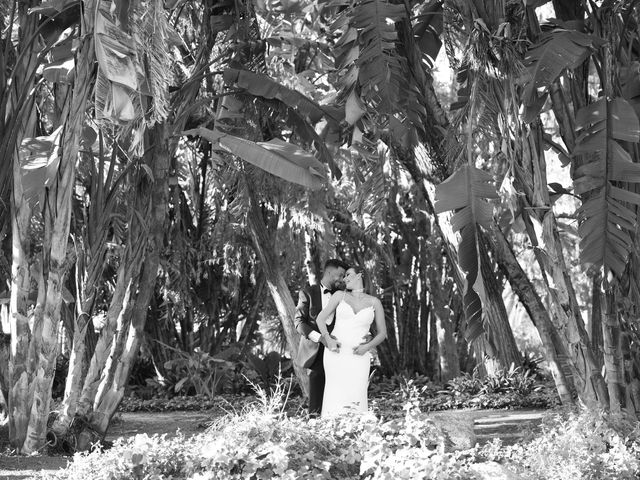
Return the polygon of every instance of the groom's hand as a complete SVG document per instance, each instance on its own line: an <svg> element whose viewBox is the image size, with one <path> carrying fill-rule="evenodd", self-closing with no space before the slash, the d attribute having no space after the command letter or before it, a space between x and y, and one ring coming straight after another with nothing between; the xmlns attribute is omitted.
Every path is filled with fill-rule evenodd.
<svg viewBox="0 0 640 480"><path fill-rule="evenodd" d="M353 348L353 353L357 355L362 355L368 351L370 350L370 348L366 346L373 338L374 337L370 334L372 333L368 333L363 337L362 338L362 343Z"/></svg>
<svg viewBox="0 0 640 480"><path fill-rule="evenodd" d="M325 336L321 336L320 342L324 345L327 346L327 337ZM329 337L335 341L336 341L337 345L340 346L340 343L338 342L336 337L330 334L329 333Z"/></svg>
<svg viewBox="0 0 640 480"><path fill-rule="evenodd" d="M362 336L362 341L360 345L363 345L370 342L373 338L373 337L371 333L367 333L363 338Z"/></svg>

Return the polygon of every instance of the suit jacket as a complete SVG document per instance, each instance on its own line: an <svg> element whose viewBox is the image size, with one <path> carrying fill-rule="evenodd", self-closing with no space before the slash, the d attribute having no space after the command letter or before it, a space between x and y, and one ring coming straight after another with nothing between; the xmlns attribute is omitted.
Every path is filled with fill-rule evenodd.
<svg viewBox="0 0 640 480"><path fill-rule="evenodd" d="M313 330L319 332L316 322L317 315L322 309L322 294L320 284L306 286L300 292L295 317L295 326L297 330L301 335L298 351L295 362L304 368L309 368L314 362L318 354L322 353L324 346L309 339L308 336ZM328 326L328 331L332 330L335 322Z"/></svg>

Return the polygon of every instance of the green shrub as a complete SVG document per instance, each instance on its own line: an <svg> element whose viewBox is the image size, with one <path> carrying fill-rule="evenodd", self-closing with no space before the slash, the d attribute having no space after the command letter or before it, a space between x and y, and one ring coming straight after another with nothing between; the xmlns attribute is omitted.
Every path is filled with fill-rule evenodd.
<svg viewBox="0 0 640 480"><path fill-rule="evenodd" d="M466 373L451 380L447 384L447 388L456 395L474 395L480 392L483 385L482 379L477 374L477 370L474 369L472 374Z"/></svg>
<svg viewBox="0 0 640 480"><path fill-rule="evenodd" d="M581 412L556 413L546 419L542 426L542 431L514 446L502 447L498 440L479 449L479 454L482 459L495 460L510 463L525 478L533 480L565 480L636 479L640 477L640 428L635 420L628 420L593 411L585 410Z"/></svg>
<svg viewBox="0 0 640 480"><path fill-rule="evenodd" d="M414 404L408 404L403 418L383 421L371 416L350 415L330 420L286 416L285 400L287 393L280 382L272 395L259 394L258 401L239 414L232 414L219 418L206 433L187 439L181 436L171 440L164 437L140 435L126 442L119 443L104 453L95 452L85 455L76 455L70 468L47 478L81 480L194 479L351 479L368 478L377 480L392 478L473 479L466 464L458 461L457 454L447 453L447 437L426 414L419 411Z"/></svg>
<svg viewBox="0 0 640 480"><path fill-rule="evenodd" d="M450 439L444 429L420 409L424 387L408 380L400 394L405 399L400 414L390 419L379 419L374 416L350 415L328 420L319 420L288 416L288 386L280 380L270 395L259 389L257 399L240 412L221 416L205 433L189 438L139 435L102 453L77 454L69 468L44 478L63 480L147 480L176 479L202 480L225 479L349 479L384 480L388 479L479 480L513 472L522 480L567 480L632 479L640 476L640 427L631 421L594 412L557 413L546 418L540 432L513 446L503 447L499 441L464 451L452 452Z"/></svg>
<svg viewBox="0 0 640 480"><path fill-rule="evenodd" d="M191 392L197 395L204 395L210 398L214 397L216 393L220 393L225 383L229 383L234 375L235 367L234 363L225 359L214 357L197 348L191 353L169 347L174 351L175 357L164 364L167 374L165 381L175 393L183 392L187 393Z"/></svg>
<svg viewBox="0 0 640 480"><path fill-rule="evenodd" d="M521 367L516 367L513 363L508 370L499 370L495 373L483 377L479 377L476 370L471 374L466 373L449 381L446 388L455 395L470 395L504 393L513 393L524 396L541 389L541 385L532 370Z"/></svg>

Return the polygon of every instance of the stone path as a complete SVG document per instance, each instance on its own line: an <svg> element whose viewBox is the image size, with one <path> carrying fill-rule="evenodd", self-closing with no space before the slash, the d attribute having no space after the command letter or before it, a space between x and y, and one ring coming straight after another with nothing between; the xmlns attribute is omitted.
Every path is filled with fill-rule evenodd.
<svg viewBox="0 0 640 480"><path fill-rule="evenodd" d="M502 440L503 445L512 445L522 438L526 432L540 425L545 410L450 410L430 413L436 423L447 432L456 449L466 449L473 448L477 443L483 445L498 437Z"/></svg>
<svg viewBox="0 0 640 480"><path fill-rule="evenodd" d="M473 428L476 438L477 443L482 445L491 441L496 438L501 438L503 445L512 445L522 439L526 432L539 426L545 411L534 410L497 411L483 411L478 417L474 418Z"/></svg>

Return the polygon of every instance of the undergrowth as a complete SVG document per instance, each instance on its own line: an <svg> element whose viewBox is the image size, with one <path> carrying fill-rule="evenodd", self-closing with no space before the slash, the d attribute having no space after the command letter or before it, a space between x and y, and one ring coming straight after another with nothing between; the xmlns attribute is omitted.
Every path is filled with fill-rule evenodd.
<svg viewBox="0 0 640 480"><path fill-rule="evenodd" d="M556 413L546 418L541 430L515 446L502 446L499 442L455 452L446 431L420 408L420 389L413 383L407 383L402 391L404 407L400 416L383 419L372 415L349 415L333 419L312 419L289 415L288 392L280 383L268 394L260 388L254 402L218 418L206 432L189 438L139 435L127 441L121 441L105 452L94 451L88 454L77 454L69 468L44 478L76 480L245 479L399 479L462 480L498 478L517 478L525 480L631 479L640 476L640 448L638 427L628 420L590 411Z"/></svg>

